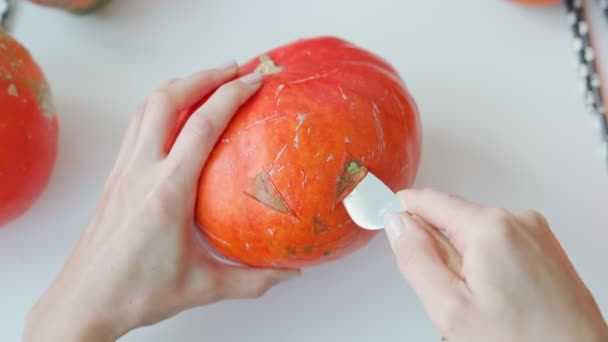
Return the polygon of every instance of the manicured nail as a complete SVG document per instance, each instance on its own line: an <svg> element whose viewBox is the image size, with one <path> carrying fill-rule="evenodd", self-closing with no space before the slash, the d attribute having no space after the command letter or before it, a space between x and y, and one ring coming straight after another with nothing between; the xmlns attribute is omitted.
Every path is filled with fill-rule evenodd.
<svg viewBox="0 0 608 342"><path fill-rule="evenodd" d="M246 83L248 84L255 85L261 82L262 80L262 76L261 74L257 72L252 72L254 73L251 73L242 77L241 76L241 81Z"/></svg>
<svg viewBox="0 0 608 342"><path fill-rule="evenodd" d="M226 71L234 69L237 67L237 64L235 60L230 60L226 62L217 67L218 69L222 70L226 70Z"/></svg>
<svg viewBox="0 0 608 342"><path fill-rule="evenodd" d="M391 243L392 244L398 240L402 236L410 231L411 227L411 218L406 214L389 213L385 215L384 220L385 227L386 233Z"/></svg>

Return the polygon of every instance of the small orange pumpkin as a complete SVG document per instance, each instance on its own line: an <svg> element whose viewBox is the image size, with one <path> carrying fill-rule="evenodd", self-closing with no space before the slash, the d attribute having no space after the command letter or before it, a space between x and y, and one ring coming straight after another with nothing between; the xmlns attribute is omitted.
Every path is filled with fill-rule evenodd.
<svg viewBox="0 0 608 342"><path fill-rule="evenodd" d="M0 29L0 227L18 217L30 208L46 187L56 160L58 140L58 121L48 85L42 72L27 50L7 33Z"/></svg>

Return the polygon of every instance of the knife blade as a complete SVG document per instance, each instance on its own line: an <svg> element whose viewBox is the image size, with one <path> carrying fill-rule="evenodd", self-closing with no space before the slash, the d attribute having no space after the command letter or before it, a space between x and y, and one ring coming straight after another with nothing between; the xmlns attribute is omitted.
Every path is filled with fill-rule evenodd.
<svg viewBox="0 0 608 342"><path fill-rule="evenodd" d="M393 191L375 175L365 168L366 174L362 179L344 199L343 202L345 208L354 222L363 229L374 230L380 230L384 228L384 216L389 213L407 213L407 208ZM418 216L411 215L434 239L441 255L444 261L452 271L459 275L462 267L462 259L460 254L446 236L426 222Z"/></svg>

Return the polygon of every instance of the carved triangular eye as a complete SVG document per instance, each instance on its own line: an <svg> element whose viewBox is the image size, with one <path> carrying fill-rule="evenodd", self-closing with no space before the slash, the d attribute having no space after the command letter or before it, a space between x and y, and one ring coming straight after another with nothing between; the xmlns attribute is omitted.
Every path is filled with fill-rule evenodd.
<svg viewBox="0 0 608 342"><path fill-rule="evenodd" d="M335 206L342 202L347 195L354 189L365 176L369 170L365 166L353 157L350 157L346 159L342 173L338 178L336 185L336 192L334 198L334 206Z"/></svg>
<svg viewBox="0 0 608 342"><path fill-rule="evenodd" d="M293 213L284 200L272 182L268 173L264 171L260 171L254 178L245 192L259 202L272 209L279 212L293 215Z"/></svg>

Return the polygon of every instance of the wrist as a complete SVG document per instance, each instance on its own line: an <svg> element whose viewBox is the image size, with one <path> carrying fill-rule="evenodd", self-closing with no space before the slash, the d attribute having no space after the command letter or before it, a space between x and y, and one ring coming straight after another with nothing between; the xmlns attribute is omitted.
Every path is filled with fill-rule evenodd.
<svg viewBox="0 0 608 342"><path fill-rule="evenodd" d="M79 342L81 341L100 342L115 341L129 330L119 322L115 321L111 312L111 307L100 307L85 298L79 298L74 291L60 291L55 286L41 297L28 314L24 336L24 342L51 341Z"/></svg>

